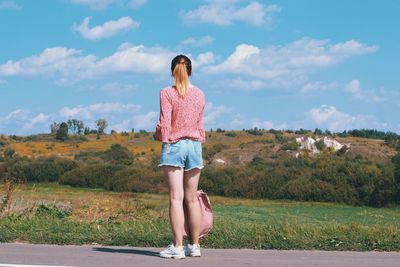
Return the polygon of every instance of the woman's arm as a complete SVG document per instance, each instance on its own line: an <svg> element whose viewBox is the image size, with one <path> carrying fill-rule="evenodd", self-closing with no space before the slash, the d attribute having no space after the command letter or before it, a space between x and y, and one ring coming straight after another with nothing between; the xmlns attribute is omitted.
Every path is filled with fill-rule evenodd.
<svg viewBox="0 0 400 267"><path fill-rule="evenodd" d="M172 108L172 104L167 94L166 90L161 90L160 93L160 113L159 120L157 124L155 134L154 136L156 140L163 142L168 142L171 128L171 120Z"/></svg>

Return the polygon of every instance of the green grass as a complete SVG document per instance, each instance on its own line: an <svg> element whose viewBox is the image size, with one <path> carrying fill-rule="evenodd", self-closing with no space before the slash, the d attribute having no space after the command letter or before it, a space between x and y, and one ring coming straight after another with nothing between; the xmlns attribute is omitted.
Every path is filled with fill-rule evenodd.
<svg viewBox="0 0 400 267"><path fill-rule="evenodd" d="M8 216L4 213L0 221L0 242L23 241L33 243L72 244L88 244L95 243L107 245L164 246L171 241L168 219L167 195L106 192L105 190L76 188L54 184L21 185L13 194L14 205ZM400 250L400 207L384 208L357 207L327 203L239 199L211 196L215 215L214 228L210 234L201 240L203 247L222 248L291 249L354 250L362 251L367 250ZM71 203L73 210L71 215L64 217L55 216L52 212L46 213L30 212L16 206L45 199L51 203L63 202Z"/></svg>

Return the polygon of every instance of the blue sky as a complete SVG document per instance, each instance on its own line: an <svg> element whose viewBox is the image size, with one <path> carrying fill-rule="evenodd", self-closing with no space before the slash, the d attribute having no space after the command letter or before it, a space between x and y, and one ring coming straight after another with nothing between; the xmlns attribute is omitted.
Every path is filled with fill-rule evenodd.
<svg viewBox="0 0 400 267"><path fill-rule="evenodd" d="M0 133L24 135L49 132L51 123L75 118L84 121L85 125L95 129L95 120L105 118L109 125L106 131L126 131L144 129L153 131L158 118L160 90L172 83L169 68L171 59L178 53L188 54L193 61L193 76L191 82L201 88L206 94L205 128L241 129L245 128L306 129L318 128L339 131L349 129L370 128L400 133L400 75L400 55L398 51L400 18L397 13L400 4L397 0L331 1L310 0L298 1L195 0L191 1L119 0L16 0L10 1L0 0Z"/></svg>

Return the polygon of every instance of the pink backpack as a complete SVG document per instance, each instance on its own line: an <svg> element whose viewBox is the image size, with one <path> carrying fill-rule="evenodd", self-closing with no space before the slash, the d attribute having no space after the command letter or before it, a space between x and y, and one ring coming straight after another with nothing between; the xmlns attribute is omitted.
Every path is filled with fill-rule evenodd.
<svg viewBox="0 0 400 267"><path fill-rule="evenodd" d="M201 226L200 237L204 237L206 235L211 231L213 224L213 215L211 205L209 198L207 194L201 190L197 190L202 216ZM190 234L188 218L188 214L186 205L184 203L185 222L183 234L183 238L186 239L190 239Z"/></svg>

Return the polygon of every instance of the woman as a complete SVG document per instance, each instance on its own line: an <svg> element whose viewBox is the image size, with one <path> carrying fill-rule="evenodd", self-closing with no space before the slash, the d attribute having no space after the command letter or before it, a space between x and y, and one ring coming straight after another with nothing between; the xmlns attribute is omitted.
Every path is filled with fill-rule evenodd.
<svg viewBox="0 0 400 267"><path fill-rule="evenodd" d="M201 217L200 205L197 196L197 190L201 169L203 168L202 151L202 143L205 142L205 135L202 120L205 103L204 93L198 88L189 83L189 77L192 71L191 60L187 57L183 55L178 55L171 61L171 71L175 81L175 85L164 88L160 92L160 115L154 138L162 142L161 160L159 166L162 166L164 174L168 180L169 192L169 214L173 237L173 243L169 245L166 249L160 252L160 256L166 258L185 258L185 256L201 256L200 249L199 240ZM191 239L191 243L183 248L183 233L185 216L183 206L184 200L188 213L188 219Z"/></svg>

